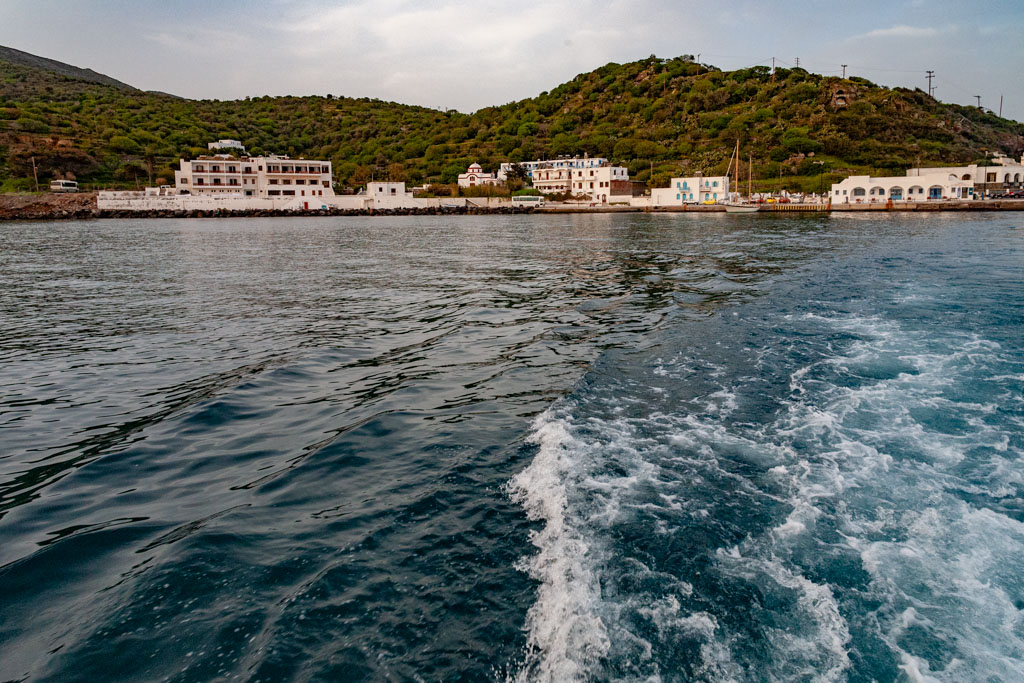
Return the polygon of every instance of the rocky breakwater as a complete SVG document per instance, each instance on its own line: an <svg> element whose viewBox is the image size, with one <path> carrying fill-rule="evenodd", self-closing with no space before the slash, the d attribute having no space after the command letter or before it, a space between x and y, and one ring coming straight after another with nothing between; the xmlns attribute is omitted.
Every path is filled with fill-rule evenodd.
<svg viewBox="0 0 1024 683"><path fill-rule="evenodd" d="M0 220L40 220L102 218L170 218L193 217L197 218L226 217L345 216L368 216L372 215L393 216L511 214L533 213L533 207L503 207L487 208L470 206L390 209L384 210L371 209L349 210L335 209L299 211L246 210L242 211L208 210L173 211L161 210L102 210L97 208L97 192L86 193L60 194L0 194Z"/></svg>
<svg viewBox="0 0 1024 683"><path fill-rule="evenodd" d="M80 193L0 194L0 220L67 219L77 219L95 217L100 215L97 205L97 192L82 192Z"/></svg>

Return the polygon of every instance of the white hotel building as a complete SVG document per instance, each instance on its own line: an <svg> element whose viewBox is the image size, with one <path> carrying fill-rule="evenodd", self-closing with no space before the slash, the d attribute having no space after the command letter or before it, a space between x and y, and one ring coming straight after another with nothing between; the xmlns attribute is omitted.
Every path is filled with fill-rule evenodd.
<svg viewBox="0 0 1024 683"><path fill-rule="evenodd" d="M627 168L607 165L580 168L563 166L559 167L542 165L533 170L532 186L544 194L554 194L568 192L578 195L588 195L591 201L602 203L614 203L619 200L623 203L628 203L632 193Z"/></svg>
<svg viewBox="0 0 1024 683"><path fill-rule="evenodd" d="M180 160L180 169L175 172L175 182L177 193L198 196L231 196L295 200L299 205L310 204L317 206L323 203L324 198L333 197L331 162L300 159L291 159L286 156L237 157L227 154L210 155L191 160Z"/></svg>
<svg viewBox="0 0 1024 683"><path fill-rule="evenodd" d="M587 169L600 167L608 164L608 160L600 157L590 157L585 155L584 157L565 157L549 160L538 160L522 162L518 165L523 167L531 181L534 177L534 171L540 168L551 169ZM503 181L507 178L507 174L513 164L507 162L500 164L497 175L498 179Z"/></svg>

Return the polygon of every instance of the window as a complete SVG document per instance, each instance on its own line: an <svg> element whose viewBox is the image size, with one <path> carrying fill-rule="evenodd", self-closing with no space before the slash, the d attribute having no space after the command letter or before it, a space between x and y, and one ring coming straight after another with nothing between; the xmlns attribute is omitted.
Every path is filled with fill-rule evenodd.
<svg viewBox="0 0 1024 683"><path fill-rule="evenodd" d="M278 184L278 180L276 179L269 179L268 182L268 184L272 185L276 185Z"/></svg>
<svg viewBox="0 0 1024 683"><path fill-rule="evenodd" d="M188 184L188 178L182 178L181 181L182 184Z"/></svg>
<svg viewBox="0 0 1024 683"><path fill-rule="evenodd" d="M281 194L288 196L293 196L295 195L295 191L293 190L284 190Z"/></svg>
<svg viewBox="0 0 1024 683"><path fill-rule="evenodd" d="M268 193L269 196L279 196L280 194L280 190L269 190Z"/></svg>
<svg viewBox="0 0 1024 683"><path fill-rule="evenodd" d="M323 186L325 187L329 187L329 181L323 181Z"/></svg>
<svg viewBox="0 0 1024 683"><path fill-rule="evenodd" d="M714 181L712 184L713 187L717 188L719 183L717 182L719 181Z"/></svg>
<svg viewBox="0 0 1024 683"><path fill-rule="evenodd" d="M285 185L289 185L292 184L292 180L290 179L283 179L281 183L281 184Z"/></svg>
<svg viewBox="0 0 1024 683"><path fill-rule="evenodd" d="M297 179L295 182L296 185L304 185L306 181L303 179Z"/></svg>

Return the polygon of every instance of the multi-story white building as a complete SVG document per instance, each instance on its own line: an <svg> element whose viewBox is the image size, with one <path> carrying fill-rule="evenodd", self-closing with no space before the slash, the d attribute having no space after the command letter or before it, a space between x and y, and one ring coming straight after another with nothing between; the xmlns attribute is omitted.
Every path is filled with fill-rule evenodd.
<svg viewBox="0 0 1024 683"><path fill-rule="evenodd" d="M458 187L471 187L483 185L498 185L500 182L494 173L484 173L481 166L477 163L473 163L468 167L467 172L458 176Z"/></svg>
<svg viewBox="0 0 1024 683"><path fill-rule="evenodd" d="M590 157L585 155L584 157L565 157L549 160L538 160L522 162L518 164L525 169L528 177L532 180L534 176L534 171L541 168L550 169L586 169L599 167L608 164L608 160L600 157ZM507 180L507 174L513 163L501 163L497 175L498 179L502 181Z"/></svg>
<svg viewBox="0 0 1024 683"><path fill-rule="evenodd" d="M614 203L619 200L628 204L632 191L627 168L606 164L602 166L572 167L565 166L559 167L542 165L533 170L532 183L534 188L545 194L570 192L576 195L588 195L591 201L603 203Z"/></svg>
<svg viewBox="0 0 1024 683"><path fill-rule="evenodd" d="M651 190L651 206L680 206L684 204L691 204L707 202L724 202L730 200L730 180L728 176L710 176L706 177L699 173L694 176L672 178L668 188L655 188Z"/></svg>
<svg viewBox="0 0 1024 683"><path fill-rule="evenodd" d="M532 186L544 194L557 194L567 192L570 190L573 169L568 168L538 167L532 170Z"/></svg>
<svg viewBox="0 0 1024 683"><path fill-rule="evenodd" d="M886 177L852 176L831 186L830 199L832 204L884 203L890 201L931 201L947 199L974 199L974 181L970 179L966 180L954 173L946 173L942 171L917 175Z"/></svg>
<svg viewBox="0 0 1024 683"><path fill-rule="evenodd" d="M234 196L283 199L298 199L300 204L308 202L314 205L325 198L333 197L331 162L290 158L286 156L237 157L228 153L202 157L192 160L180 160L180 169L175 172L175 184L178 192L199 196Z"/></svg>

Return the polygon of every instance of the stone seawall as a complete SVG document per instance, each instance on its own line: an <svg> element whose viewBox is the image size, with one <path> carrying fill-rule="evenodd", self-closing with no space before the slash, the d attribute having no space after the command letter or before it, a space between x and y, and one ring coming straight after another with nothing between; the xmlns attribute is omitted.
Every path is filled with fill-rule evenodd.
<svg viewBox="0 0 1024 683"><path fill-rule="evenodd" d="M724 212L726 207L719 205L703 205L680 207L581 206L550 204L540 208L508 205L497 207L475 206L468 202L460 206L436 206L396 209L328 209L304 211L256 210L235 211L217 210L102 210L97 208L97 193L0 194L0 220L71 220L93 218L269 217L332 216L466 215L548 213L687 212ZM831 212L974 211L1024 211L1024 200L987 200L983 201L904 202L831 205L764 205L760 213L791 212Z"/></svg>

